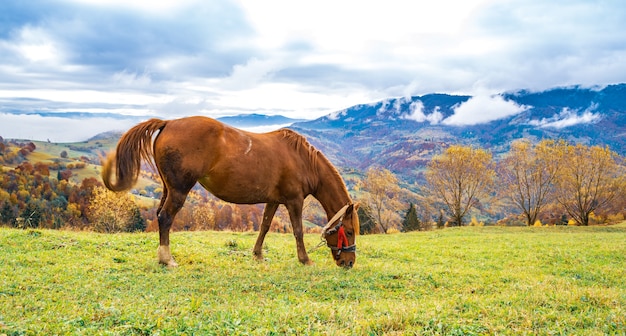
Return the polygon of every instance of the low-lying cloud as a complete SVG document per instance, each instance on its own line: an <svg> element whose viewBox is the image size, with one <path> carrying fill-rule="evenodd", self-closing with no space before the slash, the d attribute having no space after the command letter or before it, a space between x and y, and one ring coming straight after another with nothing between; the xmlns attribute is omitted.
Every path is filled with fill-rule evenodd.
<svg viewBox="0 0 626 336"><path fill-rule="evenodd" d="M47 141L58 143L68 143L85 141L101 133L112 131L117 131L124 132L142 120L142 118L130 116L117 118L101 117L74 117L52 116L44 116L37 114L22 114L0 113L0 136L9 139L17 139ZM273 131L291 125L291 123L267 125L244 127L239 128L249 131L259 133Z"/></svg>
<svg viewBox="0 0 626 336"><path fill-rule="evenodd" d="M549 118L543 118L540 120L532 120L527 124L542 128L555 128L559 129L580 124L585 124L597 122L601 119L601 115L593 113L597 105L592 105L580 114L576 111L568 108L563 108L561 112Z"/></svg>
<svg viewBox="0 0 626 336"><path fill-rule="evenodd" d="M505 100L502 96L498 95L487 96L479 95L471 98L465 102L453 107L454 114L442 121L442 124L456 126L476 125L516 115L528 109L528 106L521 105L509 100Z"/></svg>
<svg viewBox="0 0 626 336"><path fill-rule="evenodd" d="M428 114L424 113L424 106L422 102L418 100L412 103L409 108L410 110L409 114L403 116L404 119L412 120L418 122L423 122L427 121L431 124L436 124L440 123L443 118L443 114L440 112L440 108L437 106L432 113Z"/></svg>
<svg viewBox="0 0 626 336"><path fill-rule="evenodd" d="M100 133L114 130L125 131L138 122L134 119L126 119L104 118L97 117L91 118L80 118L52 117L37 115L19 115L7 113L0 113L0 119L3 121L0 124L0 136L7 138L35 140L57 142L75 142L84 141Z"/></svg>

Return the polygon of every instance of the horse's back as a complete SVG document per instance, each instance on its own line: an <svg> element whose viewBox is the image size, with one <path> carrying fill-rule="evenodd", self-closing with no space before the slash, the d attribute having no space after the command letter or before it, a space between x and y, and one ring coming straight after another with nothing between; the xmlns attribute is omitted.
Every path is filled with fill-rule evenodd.
<svg viewBox="0 0 626 336"><path fill-rule="evenodd" d="M218 197L234 203L261 203L278 201L287 194L303 193L304 183L302 175L306 165L293 144L287 138L296 132L288 131L277 131L266 133L256 133L248 132L231 127L213 119L205 117L189 117L169 121L155 141L155 161L159 167L163 179L166 184L172 184L183 176L189 176L188 184L192 180L200 182L205 188Z"/></svg>

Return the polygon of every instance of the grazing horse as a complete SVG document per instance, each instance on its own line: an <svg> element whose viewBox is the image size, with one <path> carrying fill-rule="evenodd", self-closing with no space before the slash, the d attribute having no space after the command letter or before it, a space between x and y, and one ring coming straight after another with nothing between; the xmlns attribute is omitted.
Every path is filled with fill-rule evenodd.
<svg viewBox="0 0 626 336"><path fill-rule="evenodd" d="M102 179L107 188L113 191L127 191L137 182L142 160L156 168L163 182L163 195L157 210L160 242L157 254L160 263L170 266L177 266L169 247L169 232L174 218L183 205L190 190L198 182L207 190L224 201L240 204L266 203L261 226L253 251L256 259L263 260L262 245L278 206L282 203L288 211L296 242L298 260L304 264L310 264L303 239L302 211L304 199L310 194L321 203L329 220L322 233L337 265L348 268L352 267L355 261L355 239L359 229L357 211L358 205L352 202L342 178L336 169L322 153L309 144L305 138L292 130L286 129L260 134L243 131L226 125L211 118L197 116L171 120L150 119L135 126L125 133L119 141L115 153L111 153L103 163ZM111 180L115 170L115 183Z"/></svg>

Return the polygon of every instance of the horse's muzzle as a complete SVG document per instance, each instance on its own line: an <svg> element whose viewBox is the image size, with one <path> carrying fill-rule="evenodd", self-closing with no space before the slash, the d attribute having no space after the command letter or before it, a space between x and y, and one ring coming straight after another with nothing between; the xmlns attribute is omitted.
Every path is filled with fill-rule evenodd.
<svg viewBox="0 0 626 336"><path fill-rule="evenodd" d="M344 260L341 260L337 261L338 266L342 267L346 269L351 269L353 267L354 263L354 261L350 260L348 261Z"/></svg>

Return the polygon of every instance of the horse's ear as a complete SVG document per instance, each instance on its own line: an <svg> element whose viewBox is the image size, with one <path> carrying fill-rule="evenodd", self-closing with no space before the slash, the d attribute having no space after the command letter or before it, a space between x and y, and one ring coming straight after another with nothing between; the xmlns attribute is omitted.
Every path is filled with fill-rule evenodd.
<svg viewBox="0 0 626 336"><path fill-rule="evenodd" d="M354 203L350 206L349 210L354 211L352 212L353 218L353 224L355 225L353 229L354 229L355 234L360 234L360 225L358 217L358 209L360 205L360 203L356 202L358 203Z"/></svg>
<svg viewBox="0 0 626 336"><path fill-rule="evenodd" d="M345 213L347 214L351 214L354 210L354 204L349 204L348 208L347 208Z"/></svg>
<svg viewBox="0 0 626 336"><path fill-rule="evenodd" d="M346 213L352 213L356 214L357 211L360 205L359 203L353 203L351 204L350 204L346 211Z"/></svg>

